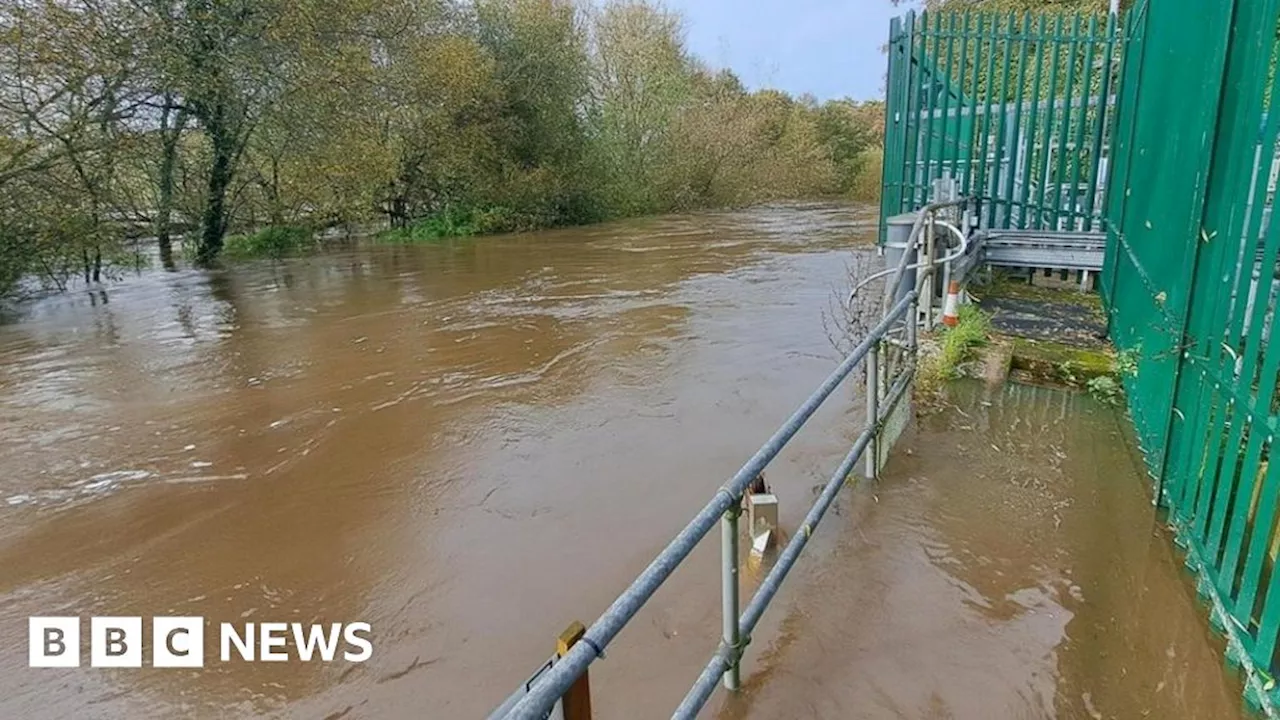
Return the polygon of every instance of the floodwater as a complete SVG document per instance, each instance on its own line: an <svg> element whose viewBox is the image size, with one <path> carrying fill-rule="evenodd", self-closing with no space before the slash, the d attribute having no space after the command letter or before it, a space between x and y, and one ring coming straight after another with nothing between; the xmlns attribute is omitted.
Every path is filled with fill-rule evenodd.
<svg viewBox="0 0 1280 720"><path fill-rule="evenodd" d="M788 205L412 247L376 247L214 272L149 272L103 290L46 298L0 331L0 718L481 718L538 667L570 620L591 621L835 365L828 310L873 239L873 208ZM717 695L706 716L769 718L1233 718L1239 716L1239 683L1224 672L1216 641L1151 507L1114 411L1062 392L959 387L955 406L911 428L881 482L845 491L755 635L740 696ZM598 718L667 717L714 649L719 626L718 546L714 536L701 546L591 669ZM27 617L32 616L201 616L207 622L203 669L89 669L88 620L79 669L27 668ZM218 624L370 622L374 651L368 662L220 662ZM862 410L853 387L839 391L768 472L791 529L858 432ZM763 569L747 568L748 592Z"/></svg>

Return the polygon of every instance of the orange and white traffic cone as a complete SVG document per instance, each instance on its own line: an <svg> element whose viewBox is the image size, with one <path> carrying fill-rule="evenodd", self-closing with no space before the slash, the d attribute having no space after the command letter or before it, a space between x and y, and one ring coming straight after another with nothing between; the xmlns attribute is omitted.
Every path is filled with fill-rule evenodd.
<svg viewBox="0 0 1280 720"><path fill-rule="evenodd" d="M951 281L948 289L948 293L945 301L942 322L945 326L953 327L958 324L959 299L960 287L958 281Z"/></svg>

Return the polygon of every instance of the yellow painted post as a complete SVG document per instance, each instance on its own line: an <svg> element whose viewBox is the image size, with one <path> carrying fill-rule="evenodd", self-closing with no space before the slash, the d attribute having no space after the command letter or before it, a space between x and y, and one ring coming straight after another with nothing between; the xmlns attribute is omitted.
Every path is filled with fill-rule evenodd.
<svg viewBox="0 0 1280 720"><path fill-rule="evenodd" d="M561 699L564 720L591 720L592 714L589 681L589 672L585 669L583 673ZM560 635L557 639L557 656L562 659L569 651L585 634L585 628L581 622L574 621Z"/></svg>

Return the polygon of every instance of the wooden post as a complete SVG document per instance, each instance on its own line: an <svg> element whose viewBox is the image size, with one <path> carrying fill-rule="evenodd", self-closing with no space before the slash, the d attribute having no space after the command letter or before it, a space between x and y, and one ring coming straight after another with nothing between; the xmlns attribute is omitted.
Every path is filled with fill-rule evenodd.
<svg viewBox="0 0 1280 720"><path fill-rule="evenodd" d="M589 682L589 671L585 670L562 698L562 704L564 720L591 720L592 715ZM569 651L585 634L585 628L581 622L575 621L557 638L557 656L563 658Z"/></svg>

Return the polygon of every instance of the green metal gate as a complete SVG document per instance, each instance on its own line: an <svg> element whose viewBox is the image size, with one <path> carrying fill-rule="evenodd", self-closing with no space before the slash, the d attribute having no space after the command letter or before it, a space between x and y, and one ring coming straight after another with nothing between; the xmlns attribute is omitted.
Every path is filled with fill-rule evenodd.
<svg viewBox="0 0 1280 720"><path fill-rule="evenodd" d="M1126 31L1109 15L1065 15L976 12L911 12L891 23L887 91L886 148L882 193L882 219L926 205L931 184L940 177L956 178L962 195L980 200L983 226L992 228L1100 230L1106 225L1102 210L1114 118L1112 108Z"/></svg>
<svg viewBox="0 0 1280 720"><path fill-rule="evenodd" d="M1220 628L1229 636L1229 656L1248 670L1248 698L1263 706L1274 702L1277 638L1280 633L1280 573L1274 572L1280 538L1276 531L1280 473L1269 463L1277 420L1280 345L1269 344L1277 297L1277 253L1280 249L1280 226L1269 221L1275 192L1280 108L1273 107L1280 0L1161 0L1137 3L1126 23L1130 36L1125 59L1107 216L1110 232L1102 287L1114 340L1131 370L1126 380L1132 416L1161 504L1165 505Z"/></svg>

